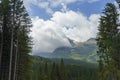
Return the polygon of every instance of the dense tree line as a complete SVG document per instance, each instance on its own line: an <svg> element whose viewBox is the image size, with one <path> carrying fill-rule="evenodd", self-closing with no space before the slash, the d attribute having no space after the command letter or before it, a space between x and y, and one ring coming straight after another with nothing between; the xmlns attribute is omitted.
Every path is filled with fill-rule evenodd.
<svg viewBox="0 0 120 80"><path fill-rule="evenodd" d="M62 58L60 62L55 62L50 60L52 59L45 59L38 56L33 56L34 67L33 68L33 80L97 80L97 65L96 67L94 66L95 67L90 67L91 65L90 66L87 64L83 66L84 65L78 65L80 64L76 65L78 64L73 65L69 63L70 64L65 64L64 62L64 58L63 60Z"/></svg>
<svg viewBox="0 0 120 80"><path fill-rule="evenodd" d="M35 58L33 59L38 58L37 61L38 59L37 63L35 60L34 64L35 62L33 69L33 80L67 80L66 77L65 64L64 66L63 58L60 63L61 64L57 63L44 60L41 60L41 62L39 57L33 57Z"/></svg>
<svg viewBox="0 0 120 80"><path fill-rule="evenodd" d="M29 35L31 25L31 21L27 12L23 4L23 1L21 0L0 0L0 80L31 80L32 66L31 56L29 54L31 50L31 39Z"/></svg>
<svg viewBox="0 0 120 80"><path fill-rule="evenodd" d="M119 18L119 14L117 10L117 8L114 4L110 3L107 3L105 9L103 10L103 14L100 19L99 32L97 38L98 49L99 61L99 69L98 80L120 80L120 33L119 29L120 23Z"/></svg>

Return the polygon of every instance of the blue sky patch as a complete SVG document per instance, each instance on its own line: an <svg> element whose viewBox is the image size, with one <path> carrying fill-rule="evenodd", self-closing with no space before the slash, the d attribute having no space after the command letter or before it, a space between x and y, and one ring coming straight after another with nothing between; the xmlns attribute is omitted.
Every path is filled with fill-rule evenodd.
<svg viewBox="0 0 120 80"><path fill-rule="evenodd" d="M91 2L93 3L78 1L72 3L66 4L65 4L69 11L70 10L77 12L80 12L84 14L84 15L88 17L92 14L101 14L103 9L104 9L105 4L109 2L112 2L113 4L114 0L99 0L101 1ZM37 3L35 4L31 3L30 5L31 11L30 12L30 16L34 17L35 16L39 16L41 18L45 20L50 19L52 17L52 13L48 13L46 10L47 8L40 7ZM44 0L41 1L44 2L48 2L48 6L47 7L51 9L53 12L53 13L57 11L62 11L60 10L64 7L61 5L61 3L55 7L51 7L52 4L48 1L50 0L47 1L47 0L42 1Z"/></svg>

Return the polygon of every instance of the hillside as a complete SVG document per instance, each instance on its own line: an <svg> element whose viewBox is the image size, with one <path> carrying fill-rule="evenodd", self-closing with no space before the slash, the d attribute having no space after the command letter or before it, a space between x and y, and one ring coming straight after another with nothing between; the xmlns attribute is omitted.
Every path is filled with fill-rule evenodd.
<svg viewBox="0 0 120 80"><path fill-rule="evenodd" d="M65 46L57 48L51 53L42 53L38 55L49 58L58 58L71 59L84 61L92 63L96 63L97 59L97 52L96 54L97 47L96 42L94 38L92 38L88 39L88 40L84 42L80 42L75 45L77 46L69 47L65 47Z"/></svg>

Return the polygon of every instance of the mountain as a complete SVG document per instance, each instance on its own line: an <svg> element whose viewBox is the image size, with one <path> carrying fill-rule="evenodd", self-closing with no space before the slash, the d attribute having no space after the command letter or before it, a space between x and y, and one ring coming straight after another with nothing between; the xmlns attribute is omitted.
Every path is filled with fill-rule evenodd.
<svg viewBox="0 0 120 80"><path fill-rule="evenodd" d="M96 43L96 39L95 38L91 38L89 39L85 42L92 43Z"/></svg>
<svg viewBox="0 0 120 80"><path fill-rule="evenodd" d="M57 48L51 53L46 54L48 53L46 53L44 56L43 54L39 56L41 56L49 58L61 58L68 59L79 60L88 62L92 63L96 63L97 61L97 52L96 54L97 47L95 38L91 38L86 41L84 42L79 42L73 47L67 47L65 46Z"/></svg>

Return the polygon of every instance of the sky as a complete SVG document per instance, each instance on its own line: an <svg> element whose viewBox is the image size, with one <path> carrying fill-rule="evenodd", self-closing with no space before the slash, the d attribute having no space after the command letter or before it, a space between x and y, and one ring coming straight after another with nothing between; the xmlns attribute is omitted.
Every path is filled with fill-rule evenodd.
<svg viewBox="0 0 120 80"><path fill-rule="evenodd" d="M31 29L32 32L30 34L33 38L33 51L32 49L33 54L37 54L43 52L51 52L55 50L56 48L64 46L68 46L70 47L71 45L68 40L68 37L76 42L82 42L87 40L90 38L95 38L97 34L98 30L96 29L98 28L100 15L102 14L102 10L103 10L106 4L106 3L110 2L115 3L115 1L113 0L24 0L24 4L32 20L33 27Z"/></svg>

